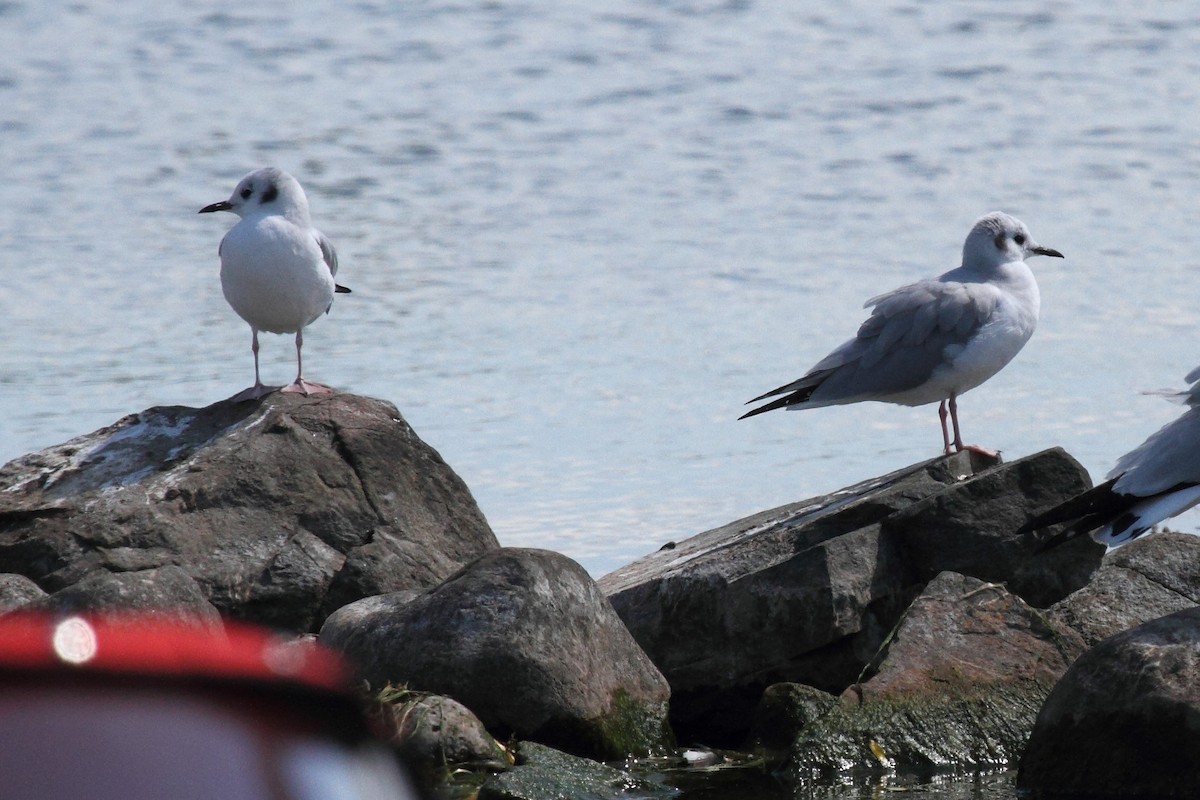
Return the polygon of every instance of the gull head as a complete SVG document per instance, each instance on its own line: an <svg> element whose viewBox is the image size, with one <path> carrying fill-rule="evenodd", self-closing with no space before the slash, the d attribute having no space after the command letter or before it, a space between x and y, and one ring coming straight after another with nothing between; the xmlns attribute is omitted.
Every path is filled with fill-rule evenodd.
<svg viewBox="0 0 1200 800"><path fill-rule="evenodd" d="M1023 261L1030 256L1041 255L1063 258L1062 254L1056 250L1038 245L1034 240L1025 224L1004 212L991 212L979 218L966 238L963 249L963 265L987 267L1018 261Z"/></svg>
<svg viewBox="0 0 1200 800"><path fill-rule="evenodd" d="M206 213L218 211L230 211L241 217L275 214L296 218L296 222L308 222L308 205L305 193L297 180L285 171L270 166L252 172L242 178L228 199L205 206L198 213Z"/></svg>

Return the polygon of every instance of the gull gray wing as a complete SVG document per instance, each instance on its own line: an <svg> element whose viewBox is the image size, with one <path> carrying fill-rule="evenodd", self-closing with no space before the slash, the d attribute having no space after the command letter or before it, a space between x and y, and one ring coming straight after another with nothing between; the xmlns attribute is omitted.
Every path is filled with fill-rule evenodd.
<svg viewBox="0 0 1200 800"><path fill-rule="evenodd" d="M338 259L335 248L330 240L318 230L313 232L317 243L322 253L323 259L330 271L331 275L336 276L338 268Z"/></svg>
<svg viewBox="0 0 1200 800"><path fill-rule="evenodd" d="M325 263L329 269L331 276L336 276L338 268L338 259L335 248L330 240L324 234L314 229L313 233L316 241L320 249ZM335 293L351 293L350 289L335 283ZM326 308L325 313L329 313L332 303Z"/></svg>
<svg viewBox="0 0 1200 800"><path fill-rule="evenodd" d="M868 300L864 306L874 310L855 335L819 362L801 378L754 398L751 403L781 394L785 396L745 414L743 418L781 407L805 405L811 407L898 396L925 383L935 370L958 355L981 326L990 319L1000 298L1000 291L988 283L964 283L934 279L911 284Z"/></svg>
<svg viewBox="0 0 1200 800"><path fill-rule="evenodd" d="M824 380L812 392L812 402L878 398L905 392L926 382L937 368L953 360L982 326L990 319L1000 299L1000 290L988 283L964 283L930 280L918 282L870 299L865 305L873 308L871 316L861 325L857 334L816 365L809 373L828 372Z"/></svg>
<svg viewBox="0 0 1200 800"><path fill-rule="evenodd" d="M1120 458L1107 477L1116 479L1112 489L1118 493L1147 497L1182 486L1200 484L1200 408L1193 406L1181 416L1163 427L1135 449Z"/></svg>

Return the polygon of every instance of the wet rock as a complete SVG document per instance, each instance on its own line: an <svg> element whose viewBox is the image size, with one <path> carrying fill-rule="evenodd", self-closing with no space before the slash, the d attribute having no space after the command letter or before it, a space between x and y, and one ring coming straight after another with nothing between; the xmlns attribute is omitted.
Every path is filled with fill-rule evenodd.
<svg viewBox="0 0 1200 800"><path fill-rule="evenodd" d="M510 752L490 735L481 721L464 706L451 698L426 693L392 689L383 691L372 711L385 739L391 743L410 767L425 775L457 768L500 771L512 766L513 760Z"/></svg>
<svg viewBox="0 0 1200 800"><path fill-rule="evenodd" d="M601 758L621 758L631 753L640 755L672 743L666 718L670 687L637 645L586 572L566 556L543 550L504 548L485 555L438 586L418 596L372 598L347 606L330 617L321 631L320 641L346 653L373 686L392 684L454 697L477 714L494 734L538 740L574 753Z"/></svg>
<svg viewBox="0 0 1200 800"><path fill-rule="evenodd" d="M629 773L610 766L570 755L532 742L522 742L518 748L519 764L509 771L491 778L484 783L478 795L479 800L559 800L564 797L573 800L616 800L630 796L652 800L676 796L676 791L635 777Z"/></svg>
<svg viewBox="0 0 1200 800"><path fill-rule="evenodd" d="M1086 471L1058 449L1002 466L967 452L936 459L820 497L765 512L677 543L601 578L600 585L637 640L672 684L672 721L681 739L735 746L748 730L752 710L767 685L794 681L836 694L855 681L923 584L951 564L995 581L1014 581L1048 602L1083 584L1103 552L1085 543L1041 561L1013 531L1034 511L1087 488Z"/></svg>
<svg viewBox="0 0 1200 800"><path fill-rule="evenodd" d="M1200 608L1190 608L1149 622L1109 638L1079 657L1054 688L1039 714L1018 772L1018 787L1039 796L1063 798L1192 798L1200 794L1200 675Z"/></svg>
<svg viewBox="0 0 1200 800"><path fill-rule="evenodd" d="M275 393L258 402L220 402L206 408L158 407L125 418L99 431L15 460L0 469L0 562L52 594L101 573L136 573L176 565L195 580L208 602L229 616L298 631L315 629L336 606L372 594L435 585L463 564L498 546L467 488L434 451L422 442L389 403L346 394L312 397Z"/></svg>
<svg viewBox="0 0 1200 800"><path fill-rule="evenodd" d="M1042 614L1000 586L948 571L936 577L913 603L897 627L871 677L847 689L839 706L800 729L792 749L790 769L803 776L813 769L935 769L953 766L999 767L1019 756L1037 713L1050 688L1084 647L1081 638L1070 629L1054 627Z"/></svg>
<svg viewBox="0 0 1200 800"><path fill-rule="evenodd" d="M1114 634L1127 630L1144 622L1200 604L1200 538L1193 535L1165 531L1142 537L1111 551L1105 556L1099 569L1088 584L1048 609L1048 617L1079 632L1089 647Z"/></svg>
<svg viewBox="0 0 1200 800"><path fill-rule="evenodd" d="M789 750L800 731L819 718L837 708L839 704L838 698L831 694L802 684L790 683L779 683L767 687L755 709L750 732L748 750L766 752L771 760L778 760L783 752Z"/></svg>

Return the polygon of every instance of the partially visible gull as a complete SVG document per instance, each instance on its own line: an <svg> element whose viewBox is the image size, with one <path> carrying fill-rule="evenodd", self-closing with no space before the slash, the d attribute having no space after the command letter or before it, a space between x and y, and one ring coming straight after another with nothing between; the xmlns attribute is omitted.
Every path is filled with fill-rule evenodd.
<svg viewBox="0 0 1200 800"><path fill-rule="evenodd" d="M1180 514L1200 502L1200 366L1185 377L1191 388L1178 392L1162 393L1189 406L1185 413L1156 432L1140 445L1119 459L1105 482L1033 518L1019 530L1027 534L1063 522L1071 523L1062 531L1041 541L1046 547L1084 533L1090 533L1095 540L1113 548L1141 535L1163 520Z"/></svg>

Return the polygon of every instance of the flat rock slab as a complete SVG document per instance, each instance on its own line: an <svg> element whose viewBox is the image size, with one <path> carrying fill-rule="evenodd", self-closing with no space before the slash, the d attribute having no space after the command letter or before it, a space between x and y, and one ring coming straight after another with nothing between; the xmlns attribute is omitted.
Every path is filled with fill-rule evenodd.
<svg viewBox="0 0 1200 800"><path fill-rule="evenodd" d="M155 407L68 442L17 459L0 468L0 569L27 577L51 595L102 573L142 573L170 566L178 567L196 583L206 600L225 615L297 631L313 630L335 608L369 594L435 585L462 565L499 545L465 485L388 403L345 393L312 397L275 393L255 402L220 402L205 408ZM87 605L79 590L69 602Z"/></svg>
<svg viewBox="0 0 1200 800"><path fill-rule="evenodd" d="M1079 658L1056 685L1041 710L1019 767L1018 787L1038 797L1073 798L1192 798L1200 796L1200 641L1200 608L1190 608L1149 622L1105 640Z"/></svg>
<svg viewBox="0 0 1200 800"><path fill-rule="evenodd" d="M1015 530L1037 509L1075 494L1090 485L1085 470L1058 448L1004 465L967 452L936 459L827 495L776 509L695 536L645 557L602 578L599 583L634 636L672 684L672 720L681 739L734 746L749 729L752 709L766 686L779 682L803 683L837 695L856 680L923 585L944 569L957 568L985 579L1019 583L1047 604L1084 584L1098 564L1104 548L1084 540L1055 554L1036 555Z"/></svg>

